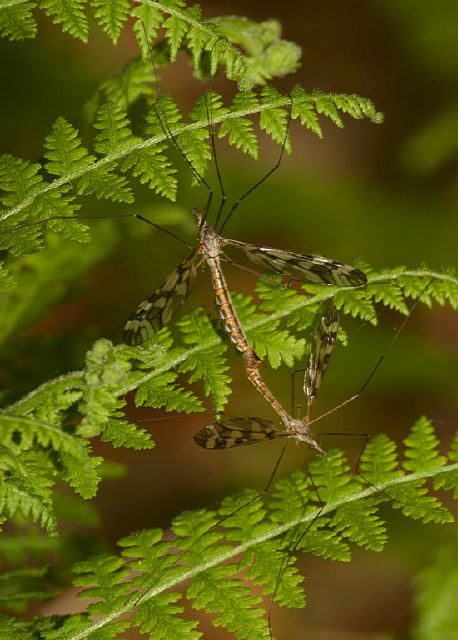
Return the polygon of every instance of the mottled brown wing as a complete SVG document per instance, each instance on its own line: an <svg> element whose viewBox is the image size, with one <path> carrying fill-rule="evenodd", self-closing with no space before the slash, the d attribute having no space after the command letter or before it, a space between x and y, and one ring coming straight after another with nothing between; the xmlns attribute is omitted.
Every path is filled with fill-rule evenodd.
<svg viewBox="0 0 458 640"><path fill-rule="evenodd" d="M262 441L282 437L287 435L286 433L275 429L271 421L255 417L235 417L207 426L195 433L194 438L195 442L200 446L207 449L222 449L253 444Z"/></svg>
<svg viewBox="0 0 458 640"><path fill-rule="evenodd" d="M364 273L358 269L334 260L323 257L306 254L299 254L294 252L249 244L229 239L224 239L224 244L236 247L244 252L250 260L266 268L282 275L288 275L294 278L307 282L345 286L360 286L367 284L367 279Z"/></svg>
<svg viewBox="0 0 458 640"><path fill-rule="evenodd" d="M141 302L134 314L129 318L124 327L123 334L123 339L125 343L133 346L141 344L151 337L161 328L168 323L192 291L196 280L198 269L202 260L200 254L196 251L165 277L151 295Z"/></svg>
<svg viewBox="0 0 458 640"><path fill-rule="evenodd" d="M313 340L310 356L305 372L303 389L308 399L309 405L313 402L318 393L324 373L328 364L331 354L335 346L339 323L339 319L337 310L331 301L327 301Z"/></svg>

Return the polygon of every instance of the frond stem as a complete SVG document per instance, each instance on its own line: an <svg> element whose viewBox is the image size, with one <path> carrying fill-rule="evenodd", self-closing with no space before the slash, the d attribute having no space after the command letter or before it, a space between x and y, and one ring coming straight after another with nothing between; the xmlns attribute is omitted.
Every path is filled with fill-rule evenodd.
<svg viewBox="0 0 458 640"><path fill-rule="evenodd" d="M162 366L151 370L140 376L136 377L134 381L119 387L116 392L119 397L135 390L142 384L178 366L194 354L216 346L222 341L219 337L210 339L170 358ZM345 287L329 287L329 289L321 293L304 299L288 308L265 316L255 321L245 323L245 328L248 332L253 329L271 324L273 321L280 320L299 310L331 298L337 293L349 289ZM68 389L84 388L84 371L75 371L48 381L35 389L6 409L11 411L45 392L55 384L65 383ZM369 277L368 285L380 282L393 281L408 276L430 278L449 282L458 286L458 278L452 275L426 270L406 270L393 274L383 274Z"/></svg>
<svg viewBox="0 0 458 640"><path fill-rule="evenodd" d="M103 157L46 184L16 205L0 215L0 223L18 214L32 204L37 198L46 193L54 191L62 186L80 178L86 174L116 162L136 151L156 145L169 139L170 135L174 138L187 131L202 129L208 127L208 122L203 120L184 124L174 127L170 127L170 132L163 132L157 135L126 146L122 149ZM282 100L277 98L274 102L259 104L254 107L242 109L221 114L213 118L213 125L224 121L252 115L290 104L290 98L286 97Z"/></svg>

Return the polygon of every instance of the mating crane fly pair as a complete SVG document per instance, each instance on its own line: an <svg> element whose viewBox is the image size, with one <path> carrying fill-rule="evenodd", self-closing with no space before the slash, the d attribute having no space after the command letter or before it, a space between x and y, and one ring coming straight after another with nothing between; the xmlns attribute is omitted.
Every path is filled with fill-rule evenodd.
<svg viewBox="0 0 458 640"><path fill-rule="evenodd" d="M218 449L250 444L263 440L286 436L307 444L309 448L320 454L325 453L313 436L309 426L310 411L335 342L338 325L337 311L332 303L327 303L316 334L305 374L304 385L308 405L307 414L303 419L295 419L288 413L266 385L259 371L260 361L248 340L235 310L221 264L225 258L223 248L229 246L241 250L252 261L278 274L307 282L348 287L364 286L367 282L365 274L360 270L331 259L245 243L223 237L207 223L206 216L193 208L193 214L199 229L199 242L190 255L163 279L153 293L141 303L135 313L126 323L123 334L124 341L131 345L140 345L168 322L193 290L199 269L205 262L210 271L218 311L224 328L234 346L242 355L247 377L279 416L285 431L272 428L272 422L257 418L237 418L225 420L203 428L194 435L197 445L210 449Z"/></svg>

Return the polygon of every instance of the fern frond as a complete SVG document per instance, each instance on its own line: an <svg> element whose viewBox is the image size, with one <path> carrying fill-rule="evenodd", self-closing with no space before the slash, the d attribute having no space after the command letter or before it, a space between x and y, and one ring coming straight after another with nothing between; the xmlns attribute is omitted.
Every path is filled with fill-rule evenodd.
<svg viewBox="0 0 458 640"><path fill-rule="evenodd" d="M128 0L93 0L92 4L95 9L95 16L99 24L109 37L113 43L117 43L125 23L128 17L131 4Z"/></svg>
<svg viewBox="0 0 458 640"><path fill-rule="evenodd" d="M226 349L225 344L202 352L191 353L189 358L179 366L179 372L192 374L188 377L189 384L199 380L203 381L204 395L213 397L215 414L222 412L230 394L230 378L227 374L228 366L222 355ZM217 335L215 330L207 317L198 310L188 315L178 324L183 336L183 342L191 347L199 345L210 336L217 340Z"/></svg>
<svg viewBox="0 0 458 640"><path fill-rule="evenodd" d="M268 20L260 23L256 23L244 17L232 16L224 16L212 19L223 31L230 41L239 44L249 54L246 61L246 71L248 76L254 84L262 84L276 76L283 76L296 70L299 65L301 50L295 43L286 41L281 39L281 24L275 20Z"/></svg>
<svg viewBox="0 0 458 640"><path fill-rule="evenodd" d="M35 37L37 30L37 25L33 15L33 10L35 7L35 2L26 2L10 0L2 2L0 9L0 35L5 37L12 41L18 41Z"/></svg>
<svg viewBox="0 0 458 640"><path fill-rule="evenodd" d="M29 625L14 618L0 614L0 633L2 637L8 640L32 640L33 637Z"/></svg>
<svg viewBox="0 0 458 640"><path fill-rule="evenodd" d="M22 452L20 458L6 447L1 447L0 452L0 467L1 471L0 484L0 498L3 512L2 521L18 514L40 524L47 529L50 534L55 533L56 523L52 508L52 493L51 488L54 484L52 467L42 452L28 451Z"/></svg>
<svg viewBox="0 0 458 640"><path fill-rule="evenodd" d="M262 359L266 357L273 368L277 368L284 362L287 366L292 367L295 360L299 359L304 355L305 347L305 340L294 336L288 330L279 328L279 322L262 323L263 315L258 312L253 304L251 297L234 294L233 299L236 310L242 324L246 329L247 338L254 348L257 355Z"/></svg>
<svg viewBox="0 0 458 640"><path fill-rule="evenodd" d="M55 24L62 24L63 31L87 43L89 30L88 19L85 10L86 0L41 0L40 5L48 16L50 17Z"/></svg>
<svg viewBox="0 0 458 640"><path fill-rule="evenodd" d="M348 463L337 449L310 465L310 475L298 470L277 482L273 490L273 500L267 504L252 490L225 499L217 513L203 510L183 513L174 520L172 528L175 537L172 541L157 529L141 531L120 540L121 554L93 558L77 565L75 585L84 588L80 596L97 600L87 606L87 613L67 617L60 629L47 631L43 636L49 640L80 640L99 636L111 638L115 629L139 628L144 632L162 633L164 638L172 638L175 631L189 631L192 637L199 637L194 622L182 618L183 606L180 597L190 601L194 609L209 613L215 626L223 626L237 638L252 640L270 636L261 606L261 595L253 590L253 583L262 589L262 594L277 594L279 603L288 606L303 606L303 594L299 587L300 578L290 559L282 554L286 550L309 552L332 559L348 561L349 542L379 552L386 540L385 525L378 511L378 503L389 501L395 506L398 500L410 498L409 492L403 492L412 484L424 486L428 480L455 473L458 467L457 462L430 466L414 472L406 472L401 461L395 457L396 474L392 472L392 448L382 448L381 458L388 458L378 466L378 485L373 484L362 475L350 475ZM430 425L422 418L423 427L415 426L407 440L418 440L418 431L427 431L432 436ZM310 476L318 491L330 498L321 506L317 504L316 490L312 488ZM362 462L370 474L374 449ZM178 594L176 589L187 583L185 595ZM425 446L411 443L412 449ZM384 476L383 468L388 468L388 476Z"/></svg>
<svg viewBox="0 0 458 640"><path fill-rule="evenodd" d="M147 138L141 138L133 134L129 118L118 102L110 102L101 106L96 117L95 126L94 154L84 147L76 129L63 118L58 118L45 142L45 167L10 156L2 156L0 163L0 178L1 202L7 208L0 212L2 231L1 247L19 254L34 252L43 247L43 226L36 223L50 219L46 224L49 230L79 241L87 241L87 227L75 219L75 212L79 209L81 196L87 194L117 202L133 202L133 191L127 173L160 195L173 200L176 194L176 168L167 154L169 148L174 146L170 136L183 151L194 170L194 179L205 171L211 154L207 141L209 124L219 128L216 135L228 138L229 143L256 157L259 142L250 117L258 114L261 119L260 126L279 144L283 143L290 98L266 88L260 96L251 90L237 93L230 108L223 107L220 95L210 93L200 97L185 119L171 98L164 98L154 105L147 117ZM307 108L314 110L327 93L318 98L301 90L299 98L293 96L293 117L298 104L309 101ZM373 105L364 112L357 111L358 118L362 114L375 118L375 109ZM43 169L56 179L46 181L41 174ZM362 99L349 95L349 101L358 105Z"/></svg>
<svg viewBox="0 0 458 640"><path fill-rule="evenodd" d="M252 122L248 119L244 117L240 117L233 119L228 119L223 122L219 130L219 138L227 137L230 144L250 155L256 160L258 156L258 144L256 135L254 131ZM231 106L231 111L236 112L252 112L258 105L257 95L252 91L245 91L237 94L234 99Z"/></svg>

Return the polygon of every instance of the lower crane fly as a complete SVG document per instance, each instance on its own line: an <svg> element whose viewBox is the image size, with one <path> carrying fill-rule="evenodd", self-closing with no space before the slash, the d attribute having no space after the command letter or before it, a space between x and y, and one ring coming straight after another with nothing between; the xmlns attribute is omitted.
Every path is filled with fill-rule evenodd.
<svg viewBox="0 0 458 640"><path fill-rule="evenodd" d="M339 324L339 319L337 310L331 301L327 300L312 342L311 349L304 376L303 389L307 399L307 413L302 421L296 421L301 425L296 431L289 429L282 431L275 427L272 421L256 417L238 417L227 419L205 427L195 433L194 440L200 446L207 449L222 449L253 444L267 440L288 437L300 442L306 442L311 449L323 454L323 450L313 438L310 429L311 411L332 352L335 346Z"/></svg>
<svg viewBox="0 0 458 640"><path fill-rule="evenodd" d="M327 258L250 244L222 237L207 222L200 212L194 208L192 212L199 227L199 243L189 256L164 278L152 294L142 302L124 327L123 338L128 345L139 345L168 323L193 289L199 268L206 263L210 271L217 307L225 330L234 346L242 355L247 377L279 416L286 430L285 434L307 444L311 449L323 455L323 450L313 437L307 419L301 420L293 418L283 407L264 382L259 371L260 361L248 340L235 310L221 264L224 257L223 248L227 246L238 248L252 261L274 272L307 282L352 287L366 285L367 279L363 272L350 266ZM278 431L273 435L266 422L259 419L251 420L251 439L263 439L277 436ZM235 442L231 446L250 443L235 441L244 439L239 418L228 431L240 435L225 440ZM322 375L317 372L309 375L307 384L313 392ZM212 442L210 429L223 430L229 421L206 428L201 432L209 433L208 442ZM324 354L317 348L317 358L322 362ZM204 447L205 436L201 436L196 441Z"/></svg>

